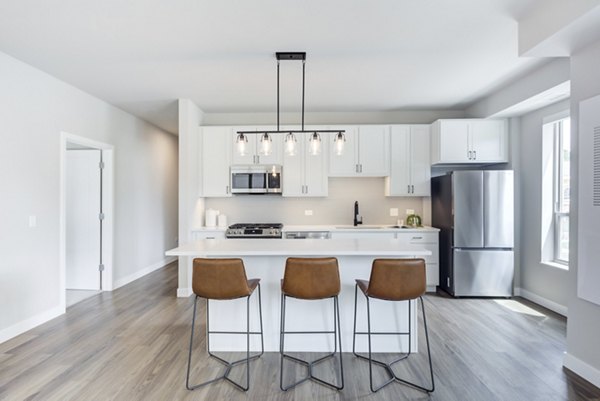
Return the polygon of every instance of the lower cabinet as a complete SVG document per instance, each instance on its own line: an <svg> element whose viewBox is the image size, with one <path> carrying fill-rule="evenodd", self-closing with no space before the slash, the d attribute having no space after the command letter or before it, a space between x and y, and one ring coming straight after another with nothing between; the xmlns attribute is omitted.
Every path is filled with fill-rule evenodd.
<svg viewBox="0 0 600 401"><path fill-rule="evenodd" d="M192 239L196 241L197 240L212 239L225 239L225 230L200 230L196 231L192 231Z"/></svg>
<svg viewBox="0 0 600 401"><path fill-rule="evenodd" d="M435 291L435 287L439 285L439 232L426 232L422 233L408 232L407 233L399 232L396 238L400 240L403 243L417 245L421 246L432 252L432 255L424 257L426 264L426 271L428 291Z"/></svg>

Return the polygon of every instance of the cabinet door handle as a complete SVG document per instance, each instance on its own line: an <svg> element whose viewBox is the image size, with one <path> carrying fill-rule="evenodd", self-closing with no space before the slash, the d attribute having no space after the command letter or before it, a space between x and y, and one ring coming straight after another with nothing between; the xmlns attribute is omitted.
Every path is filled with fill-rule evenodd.
<svg viewBox="0 0 600 401"><path fill-rule="evenodd" d="M362 173L362 164L360 164L360 173Z"/></svg>
<svg viewBox="0 0 600 401"><path fill-rule="evenodd" d="M229 194L229 188L230 188L228 184L226 187L226 194Z"/></svg>
<svg viewBox="0 0 600 401"><path fill-rule="evenodd" d="M412 237L412 240L416 240L423 239L423 237Z"/></svg>
<svg viewBox="0 0 600 401"><path fill-rule="evenodd" d="M355 164L355 172L358 173L359 171L359 169L358 164Z"/></svg>
<svg viewBox="0 0 600 401"><path fill-rule="evenodd" d="M414 194L414 185L411 185L411 193Z"/></svg>
<svg viewBox="0 0 600 401"><path fill-rule="evenodd" d="M477 159L476 152L477 151L473 151L473 159L476 160Z"/></svg>
<svg viewBox="0 0 600 401"><path fill-rule="evenodd" d="M306 192L304 193L308 194L309 190L308 192L308 185L306 185L305 188Z"/></svg>
<svg viewBox="0 0 600 401"><path fill-rule="evenodd" d="M471 160L472 159L471 154L473 152L469 151L467 152L468 156L468 160Z"/></svg>

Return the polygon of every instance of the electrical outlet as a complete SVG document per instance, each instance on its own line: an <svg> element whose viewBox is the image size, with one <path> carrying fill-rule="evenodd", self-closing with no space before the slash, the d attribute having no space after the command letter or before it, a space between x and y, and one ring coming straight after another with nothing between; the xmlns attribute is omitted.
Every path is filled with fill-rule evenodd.
<svg viewBox="0 0 600 401"><path fill-rule="evenodd" d="M395 217L399 215L399 213L398 208L390 208L390 216Z"/></svg>
<svg viewBox="0 0 600 401"><path fill-rule="evenodd" d="M406 214L409 215L413 215L414 213L414 209L406 209Z"/></svg>
<svg viewBox="0 0 600 401"><path fill-rule="evenodd" d="M304 212L305 216L312 216L313 214L313 210L305 210Z"/></svg>
<svg viewBox="0 0 600 401"><path fill-rule="evenodd" d="M34 215L30 215L29 218L29 227L32 228L36 227L37 225L37 217Z"/></svg>

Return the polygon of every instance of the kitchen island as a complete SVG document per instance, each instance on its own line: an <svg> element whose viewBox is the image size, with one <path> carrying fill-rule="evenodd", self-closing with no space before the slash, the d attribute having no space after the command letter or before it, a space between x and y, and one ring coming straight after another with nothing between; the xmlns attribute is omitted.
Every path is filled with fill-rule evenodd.
<svg viewBox="0 0 600 401"><path fill-rule="evenodd" d="M407 244L396 239L383 240L367 238L359 239L304 240L282 239L216 239L195 241L166 252L166 256L223 258L238 257L243 259L248 278L261 278L265 351L279 351L280 285L287 257L317 257L332 256L338 259L341 283L341 292L339 296L343 351L351 352L352 342L355 279L369 279L372 261L376 258L416 258L429 256L431 252L420 246ZM307 301L288 298L286 329L291 331L332 330L333 300ZM372 304L372 330L377 331L407 331L409 315L414 328L416 323L415 302L408 312L408 302L389 302L374 300ZM245 300L228 301L210 301L211 330L245 330ZM332 335L286 335L286 351L325 351L333 348ZM217 335L211 337L211 348L218 351L242 351L245 347L245 336ZM408 350L408 339L391 336L379 336L373 345L373 352L391 352ZM191 264L185 264L188 268L180 269L178 296L189 296L191 292ZM357 330L366 331L366 309L364 297L359 293ZM257 298L254 294L251 299L251 330L258 330L258 317ZM358 336L357 341L357 351L365 351L367 346L366 336ZM257 335L251 341L252 349L258 349L260 343ZM413 350L416 343L416 330L413 330Z"/></svg>

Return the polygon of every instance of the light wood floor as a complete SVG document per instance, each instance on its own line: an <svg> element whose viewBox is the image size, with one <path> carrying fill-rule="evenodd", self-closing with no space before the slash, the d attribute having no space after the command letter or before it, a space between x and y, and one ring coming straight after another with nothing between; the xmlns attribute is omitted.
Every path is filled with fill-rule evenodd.
<svg viewBox="0 0 600 401"><path fill-rule="evenodd" d="M344 357L346 387L339 393L310 382L286 393L279 390L279 358L277 353L268 353L251 365L251 390L245 394L224 382L191 392L185 389L185 374L191 317L192 299L175 298L177 267L173 264L111 293L102 293L70 307L65 315L0 345L0 399L13 400L331 400L511 400L600 400L600 390L572 376L561 367L565 343L565 319L524 301L501 301L474 299L453 299L432 295L425 297L432 344L437 389L430 397L418 391L399 384L392 384L376 394L370 394L368 383L368 364L347 353ZM198 337L193 375L218 375L222 366L208 360L203 350L205 344L202 334ZM399 363L398 372L424 378L425 359L423 353L410 357L409 367ZM204 330L204 309L200 308L199 334ZM321 372L326 379L332 371L325 365ZM344 344L347 351L351 344Z"/></svg>

